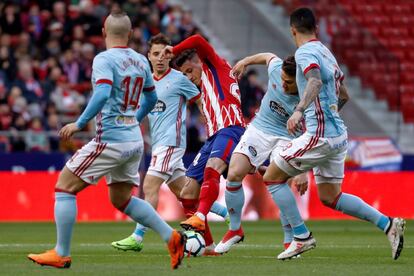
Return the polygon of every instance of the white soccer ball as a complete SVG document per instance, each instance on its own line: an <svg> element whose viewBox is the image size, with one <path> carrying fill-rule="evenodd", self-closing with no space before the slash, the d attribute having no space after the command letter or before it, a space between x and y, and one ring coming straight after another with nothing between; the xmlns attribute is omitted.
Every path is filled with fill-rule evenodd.
<svg viewBox="0 0 414 276"><path fill-rule="evenodd" d="M187 239L184 251L185 255L195 257L200 256L204 253L205 249L205 241L203 237L200 233L193 231L187 231L183 233L186 235Z"/></svg>

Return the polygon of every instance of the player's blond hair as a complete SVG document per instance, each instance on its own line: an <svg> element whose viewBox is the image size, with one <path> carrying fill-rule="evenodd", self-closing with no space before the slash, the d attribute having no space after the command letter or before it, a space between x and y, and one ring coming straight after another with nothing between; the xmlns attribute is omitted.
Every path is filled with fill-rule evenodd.
<svg viewBox="0 0 414 276"><path fill-rule="evenodd" d="M112 12L106 19L104 25L105 31L108 36L111 36L120 38L127 37L129 34L132 28L132 24L130 19L127 14L126 14L122 12Z"/></svg>

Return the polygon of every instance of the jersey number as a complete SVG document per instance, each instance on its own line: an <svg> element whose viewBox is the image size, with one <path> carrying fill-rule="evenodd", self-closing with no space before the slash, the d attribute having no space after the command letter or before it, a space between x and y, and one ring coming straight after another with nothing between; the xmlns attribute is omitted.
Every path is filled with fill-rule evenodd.
<svg viewBox="0 0 414 276"><path fill-rule="evenodd" d="M125 87L123 108L124 112L128 107L128 106L132 106L132 109L135 110L138 108L139 100L142 90L143 82L143 78L141 77L136 77L134 83L132 91L130 91L131 76L126 76L122 82L124 89Z"/></svg>

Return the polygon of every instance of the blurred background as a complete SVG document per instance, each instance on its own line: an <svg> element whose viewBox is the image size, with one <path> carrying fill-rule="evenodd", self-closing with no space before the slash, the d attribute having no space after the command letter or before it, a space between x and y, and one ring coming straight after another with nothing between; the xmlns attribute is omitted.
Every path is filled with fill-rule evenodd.
<svg viewBox="0 0 414 276"><path fill-rule="evenodd" d="M59 171L70 156L95 135L93 122L81 133L69 142L60 141L56 133L65 123L76 121L91 96L91 68L94 55L106 49L101 34L102 23L110 11L123 10L130 16L133 24L133 32L130 47L146 56L147 42L153 35L162 32L169 36L174 45L192 34L203 34L221 55L232 64L245 56L260 52L272 52L283 58L294 53L295 49L290 33L288 14L299 6L312 7L318 19L319 39L332 50L346 75L345 82L352 98L342 112L350 137L350 146L346 164L347 172L344 190L360 195L368 202L386 213L414 218L414 209L409 198L414 180L414 49L414 1L394 0L341 0L337 1L319 0L134 0L116 1L112 0L20 1L0 2L0 201L10 203L14 208L0 211L0 220L52 220L53 188ZM239 82L246 121L251 121L267 88L266 68L253 66ZM108 204L105 185L101 183L97 188L88 189L80 198L80 220L116 220L125 218ZM253 175L246 178L245 183L248 202L244 214L246 219L271 218L277 217L277 210L270 201L259 176ZM205 140L205 131L200 115L193 106L189 106L187 116L188 144L184 163L189 164ZM313 184L305 197L298 197L302 213L307 218L346 218L323 208L318 201ZM160 211L166 219L178 219L182 214L173 196L163 189ZM142 129L146 143L146 157L141 166L141 174L144 175L151 153L147 125L143 124ZM97 200L104 202L99 211L92 207ZM29 214L23 210L33 210Z"/></svg>

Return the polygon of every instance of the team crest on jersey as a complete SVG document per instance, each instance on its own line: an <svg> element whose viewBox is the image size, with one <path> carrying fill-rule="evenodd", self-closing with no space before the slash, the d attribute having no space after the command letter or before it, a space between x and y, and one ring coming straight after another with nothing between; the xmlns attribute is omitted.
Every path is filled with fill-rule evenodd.
<svg viewBox="0 0 414 276"><path fill-rule="evenodd" d="M157 113L155 112L159 113L164 112L166 109L166 104L162 101L158 100L155 106L151 112L152 113Z"/></svg>
<svg viewBox="0 0 414 276"><path fill-rule="evenodd" d="M286 111L282 105L277 102L273 101L270 101L270 106L269 106L272 111L276 113L280 114L280 115L288 118L289 116L288 112Z"/></svg>
<svg viewBox="0 0 414 276"><path fill-rule="evenodd" d="M256 157L257 155L257 151L253 146L249 146L248 149L250 153L251 153L253 157Z"/></svg>

